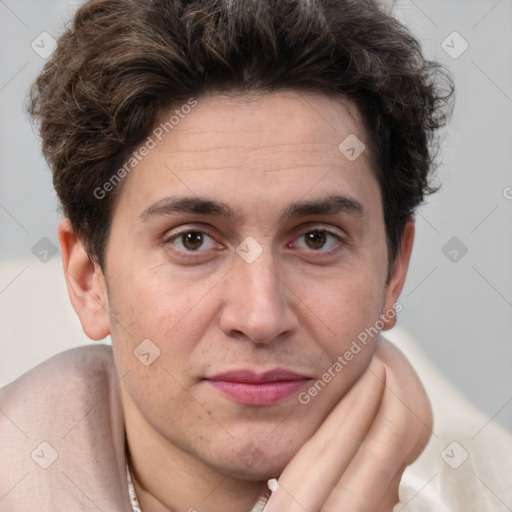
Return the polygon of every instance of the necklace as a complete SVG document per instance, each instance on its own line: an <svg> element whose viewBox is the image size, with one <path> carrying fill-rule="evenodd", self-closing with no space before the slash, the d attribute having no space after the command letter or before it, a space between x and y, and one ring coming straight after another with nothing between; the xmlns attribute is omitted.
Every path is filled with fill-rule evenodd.
<svg viewBox="0 0 512 512"><path fill-rule="evenodd" d="M128 462L126 462L126 474L129 494L132 512L142 512L140 504L137 497L131 474L129 467ZM251 512L262 512L271 494L271 490L267 487L261 494Z"/></svg>
<svg viewBox="0 0 512 512"><path fill-rule="evenodd" d="M136 493L133 483L130 470L127 461L126 463L126 470L128 489L132 511L133 512L142 512Z"/></svg>

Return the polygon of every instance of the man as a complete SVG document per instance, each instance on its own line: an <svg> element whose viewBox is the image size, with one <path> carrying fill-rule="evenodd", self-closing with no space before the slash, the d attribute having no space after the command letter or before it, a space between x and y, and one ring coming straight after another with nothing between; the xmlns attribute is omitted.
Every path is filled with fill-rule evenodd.
<svg viewBox="0 0 512 512"><path fill-rule="evenodd" d="M418 457L429 438L432 420L428 400L413 370L401 354L378 335L394 325L414 239L413 212L428 192L435 132L445 121L452 83L436 64L423 59L417 40L373 1L207 1L93 0L83 5L32 89L31 113L40 120L43 150L51 166L65 217L58 230L70 299L86 334L96 341L111 335L112 350L96 345L61 354L2 390L2 452L17 474L1 474L5 510L24 510L37 504L41 510L246 511L390 511L396 503L403 470ZM43 442L33 456L49 462L44 471L25 473L30 444L15 428L21 423Z"/></svg>

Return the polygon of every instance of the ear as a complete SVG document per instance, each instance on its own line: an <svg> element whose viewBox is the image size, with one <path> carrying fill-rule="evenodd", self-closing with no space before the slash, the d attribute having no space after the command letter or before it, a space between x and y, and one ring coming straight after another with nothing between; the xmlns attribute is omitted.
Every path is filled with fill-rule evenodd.
<svg viewBox="0 0 512 512"><path fill-rule="evenodd" d="M62 257L63 266L69 295L72 305L80 320L84 333L93 340L101 340L110 334L110 327L108 309L108 298L105 278L100 267L96 262L92 262L74 231L69 220L65 218L59 225L58 234Z"/></svg>
<svg viewBox="0 0 512 512"><path fill-rule="evenodd" d="M391 274L388 280L385 297L384 306L384 310L381 315L381 319L384 324L383 330L388 330L395 326L396 322L396 314L390 315L385 313L393 310L398 300L403 288L407 274L410 259L415 235L415 228L414 221L412 220L406 223L401 243L393 265Z"/></svg>

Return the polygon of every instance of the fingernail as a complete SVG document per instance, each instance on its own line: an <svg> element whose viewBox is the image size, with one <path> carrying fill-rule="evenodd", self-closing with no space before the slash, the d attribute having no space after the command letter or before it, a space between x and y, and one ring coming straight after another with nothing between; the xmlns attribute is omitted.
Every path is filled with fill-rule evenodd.
<svg viewBox="0 0 512 512"><path fill-rule="evenodd" d="M269 489L273 492L274 491L278 488L278 482L276 478L271 478L273 479L268 480L267 484Z"/></svg>

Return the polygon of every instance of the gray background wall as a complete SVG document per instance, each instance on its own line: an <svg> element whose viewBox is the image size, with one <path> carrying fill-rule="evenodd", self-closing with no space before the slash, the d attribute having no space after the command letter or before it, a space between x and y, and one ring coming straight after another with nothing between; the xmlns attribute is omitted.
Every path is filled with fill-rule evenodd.
<svg viewBox="0 0 512 512"><path fill-rule="evenodd" d="M454 74L457 90L455 116L444 137L438 179L442 187L419 212L417 220L417 238L409 276L401 300L404 307L398 322L417 338L426 352L442 370L473 402L507 428L512 429L512 122L512 0L401 0L395 4L395 12L422 40L426 54L445 63ZM12 298L22 267L40 265L31 251L38 242L44 250L56 245L57 205L49 171L41 156L37 139L22 109L28 87L40 70L51 45L50 35L56 38L79 3L62 0L0 0L0 241L0 307ZM66 347L83 343L79 337L41 344L41 336L16 341L0 326L0 386L39 361ZM11 258L19 258L20 264L18 271ZM51 323L40 328L51 330ZM22 300L18 308L27 307Z"/></svg>

